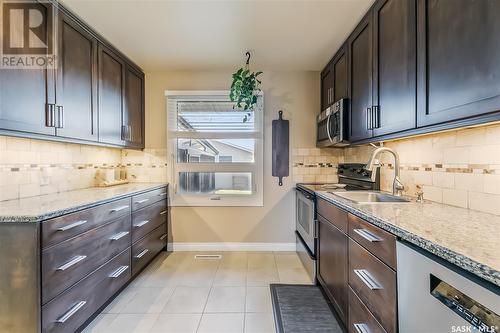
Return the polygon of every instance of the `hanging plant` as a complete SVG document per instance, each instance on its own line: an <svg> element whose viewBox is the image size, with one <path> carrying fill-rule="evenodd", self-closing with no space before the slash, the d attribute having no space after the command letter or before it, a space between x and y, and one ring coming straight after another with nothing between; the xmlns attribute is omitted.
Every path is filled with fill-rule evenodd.
<svg viewBox="0 0 500 333"><path fill-rule="evenodd" d="M241 108L244 110L249 110L253 109L257 102L258 93L261 91L259 87L261 82L257 77L263 73L261 71L255 72L251 72L249 69L250 53L246 52L247 60L244 68L239 68L236 72L232 74L233 81L231 85L230 94L230 100L235 103L234 107Z"/></svg>

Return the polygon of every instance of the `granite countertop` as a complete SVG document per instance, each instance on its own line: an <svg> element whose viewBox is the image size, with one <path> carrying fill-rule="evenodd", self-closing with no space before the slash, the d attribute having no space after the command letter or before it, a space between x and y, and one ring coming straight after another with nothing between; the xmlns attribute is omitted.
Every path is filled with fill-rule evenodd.
<svg viewBox="0 0 500 333"><path fill-rule="evenodd" d="M395 204L359 204L324 191L316 191L318 196L371 223L405 240L494 284L500 287L500 241L499 236L500 216L432 202Z"/></svg>
<svg viewBox="0 0 500 333"><path fill-rule="evenodd" d="M166 186L168 183L130 183L106 188L101 187L97 187L38 196L13 200L4 201L0 201L0 223L5 222L36 222L70 213L95 206L132 195L137 194L158 188Z"/></svg>

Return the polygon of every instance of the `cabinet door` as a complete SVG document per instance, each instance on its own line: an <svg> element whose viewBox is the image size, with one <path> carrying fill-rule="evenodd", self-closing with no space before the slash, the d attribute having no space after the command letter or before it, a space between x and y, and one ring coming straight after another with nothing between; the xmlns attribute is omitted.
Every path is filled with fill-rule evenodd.
<svg viewBox="0 0 500 333"><path fill-rule="evenodd" d="M55 135L55 130L53 120L54 112L54 108L48 106L55 104L55 91L54 87L55 81L55 74L53 68L26 69L1 67L0 70L0 130L20 131L20 132L50 135ZM32 3L30 8L41 11L46 19L45 23L49 22L52 18L51 4L46 4ZM36 33L47 38L45 40L53 39L52 30L50 24L44 24L37 28ZM13 9L19 9L25 11L24 4L8 3L4 3L3 6L9 6ZM23 54L27 53L24 49L20 48L19 54Z"/></svg>
<svg viewBox="0 0 500 333"><path fill-rule="evenodd" d="M388 134L414 128L416 127L416 30L416 5L415 0L379 0L373 8L373 36L374 40L373 47L373 66L374 74L373 78L374 136Z"/></svg>
<svg viewBox="0 0 500 333"><path fill-rule="evenodd" d="M335 57L333 68L334 68L334 102L335 102L343 98L348 98L348 77L347 54L347 48L344 44L337 53Z"/></svg>
<svg viewBox="0 0 500 333"><path fill-rule="evenodd" d="M320 281L322 282L333 305L345 325L347 325L348 289L348 237L328 221L320 216L318 216L319 239L318 246L318 273Z"/></svg>
<svg viewBox="0 0 500 333"><path fill-rule="evenodd" d="M125 64L119 57L106 47L99 45L99 142L120 145L124 144L122 136L122 122L123 100L123 90L124 86L123 81L125 68Z"/></svg>
<svg viewBox="0 0 500 333"><path fill-rule="evenodd" d="M418 98L417 103L418 107L417 124L423 126L456 120L500 110L500 42L500 21L497 16L500 11L500 0L463 0L459 1L447 0L418 0L418 46Z"/></svg>
<svg viewBox="0 0 500 333"><path fill-rule="evenodd" d="M59 12L59 58L57 84L57 106L56 110L58 117L56 135L64 137L79 139L97 141L97 77L96 73L97 67L97 40L64 12Z"/></svg>
<svg viewBox="0 0 500 333"><path fill-rule="evenodd" d="M330 62L321 73L321 111L322 111L332 104L335 100L334 99L334 71L333 64L334 63Z"/></svg>
<svg viewBox="0 0 500 333"><path fill-rule="evenodd" d="M350 60L350 106L350 141L356 141L372 137L372 132L370 125L371 121L372 93L372 16L367 15L360 23L350 37L348 41L349 49L348 51Z"/></svg>
<svg viewBox="0 0 500 333"><path fill-rule="evenodd" d="M124 101L123 128L122 130L124 138L128 147L137 148L144 148L144 135L143 131L144 121L144 75L130 67L126 65L125 78L125 94Z"/></svg>

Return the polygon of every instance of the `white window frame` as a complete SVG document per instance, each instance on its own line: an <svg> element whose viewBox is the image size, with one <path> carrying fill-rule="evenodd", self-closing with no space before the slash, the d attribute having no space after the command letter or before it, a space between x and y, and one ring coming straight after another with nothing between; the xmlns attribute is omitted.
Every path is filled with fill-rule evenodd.
<svg viewBox="0 0 500 333"><path fill-rule="evenodd" d="M215 132L195 132L177 131L177 112L176 105L177 101L204 100L230 101L229 96L229 91L167 91L165 93L166 99L168 152L170 157L169 176L171 183L171 206L199 206L203 207L240 206L263 206L263 177L264 155L264 103L262 91L259 93L258 102L254 109L255 115L254 122L255 130L251 132L231 132L227 133ZM244 163L177 163L177 138L210 139L255 139L254 162ZM252 173L252 194L187 194L179 193L177 189L179 172L233 172Z"/></svg>

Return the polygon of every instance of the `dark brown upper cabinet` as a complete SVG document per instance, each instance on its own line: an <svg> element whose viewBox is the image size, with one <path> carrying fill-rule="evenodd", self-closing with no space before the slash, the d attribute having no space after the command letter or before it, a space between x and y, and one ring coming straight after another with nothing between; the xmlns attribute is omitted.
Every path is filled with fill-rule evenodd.
<svg viewBox="0 0 500 333"><path fill-rule="evenodd" d="M99 54L99 67L98 71L99 81L99 142L118 145L125 145L125 133L123 130L123 118L124 88L125 64L121 58L111 50L103 45L99 45L98 56Z"/></svg>
<svg viewBox="0 0 500 333"><path fill-rule="evenodd" d="M60 12L58 17L59 21L59 63L57 68L56 113L56 134L63 137L93 141L97 141L97 77L96 73L97 63L97 40L66 13Z"/></svg>
<svg viewBox="0 0 500 333"><path fill-rule="evenodd" d="M9 131L15 131L17 135L25 136L29 133L51 136L55 136L55 74L53 68L31 69L22 69L16 68L8 69L4 67L0 69L0 130L3 134ZM47 15L50 16L51 12L49 4L32 4ZM53 35L49 25L42 25L39 32L49 38ZM17 6L13 3L4 5Z"/></svg>
<svg viewBox="0 0 500 333"><path fill-rule="evenodd" d="M125 71L125 92L122 131L124 139L128 147L144 148L144 74L127 65Z"/></svg>
<svg viewBox="0 0 500 333"><path fill-rule="evenodd" d="M372 120L372 99L373 57L372 53L373 49L372 18L371 13L368 13L358 25L348 40L349 67L350 79L349 87L350 95L350 133L349 137L350 141L354 141L361 140L372 137L373 133L372 129L370 125Z"/></svg>
<svg viewBox="0 0 500 333"><path fill-rule="evenodd" d="M378 0L372 9L373 15L373 102L372 111L373 117L372 124L374 137L415 128L416 124L416 7L415 0Z"/></svg>
<svg viewBox="0 0 500 333"><path fill-rule="evenodd" d="M347 46L343 45L339 50L334 57L333 61L334 79L334 102L344 98L348 98L348 71Z"/></svg>
<svg viewBox="0 0 500 333"><path fill-rule="evenodd" d="M467 0L458 1L432 0L418 0L418 101L418 113L417 120L418 126L432 125L476 116L500 110L500 22L498 14L500 10L500 0L483 0L479 1Z"/></svg>
<svg viewBox="0 0 500 333"><path fill-rule="evenodd" d="M330 62L321 73L321 112L334 102L334 73L333 62Z"/></svg>

